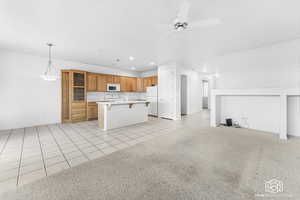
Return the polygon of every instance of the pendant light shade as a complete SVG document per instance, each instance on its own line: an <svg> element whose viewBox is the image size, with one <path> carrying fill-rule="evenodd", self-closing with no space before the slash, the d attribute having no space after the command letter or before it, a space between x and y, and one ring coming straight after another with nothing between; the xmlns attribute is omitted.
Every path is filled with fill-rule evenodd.
<svg viewBox="0 0 300 200"><path fill-rule="evenodd" d="M47 81L55 81L60 79L59 72L59 71L53 64L51 58L51 49L53 45L54 44L48 43L47 42L47 46L49 47L49 56L48 65L46 69L46 70L42 76L41 74L41 78L42 78Z"/></svg>

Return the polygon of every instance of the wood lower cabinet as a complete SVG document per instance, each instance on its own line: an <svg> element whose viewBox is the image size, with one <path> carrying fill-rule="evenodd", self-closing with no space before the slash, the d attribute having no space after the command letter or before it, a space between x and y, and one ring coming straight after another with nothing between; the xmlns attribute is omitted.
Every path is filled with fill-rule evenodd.
<svg viewBox="0 0 300 200"><path fill-rule="evenodd" d="M86 84L87 80L86 79L86 72L77 70L62 70L62 105L62 122L72 122L85 121L86 119Z"/></svg>
<svg viewBox="0 0 300 200"><path fill-rule="evenodd" d="M88 102L87 105L87 120L94 120L98 119L98 106L96 102Z"/></svg>
<svg viewBox="0 0 300 200"><path fill-rule="evenodd" d="M71 108L72 106L71 119L72 122L85 121L87 116L86 114L87 112L86 106L86 102L73 102Z"/></svg>

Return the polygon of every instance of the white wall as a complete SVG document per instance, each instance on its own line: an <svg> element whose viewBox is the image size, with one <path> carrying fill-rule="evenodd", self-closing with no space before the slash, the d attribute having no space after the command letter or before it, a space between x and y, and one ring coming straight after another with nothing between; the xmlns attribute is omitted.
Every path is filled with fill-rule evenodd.
<svg viewBox="0 0 300 200"><path fill-rule="evenodd" d="M45 81L40 78L40 76L44 71L47 65L47 58L4 50L0 50L0 89L1 93L0 104L0 130L6 129L32 126L46 124L57 123L61 121L61 85L60 81L52 82ZM54 60L54 64L60 68L67 69L78 69L95 72L133 76L139 76L139 74L131 72L112 69L104 67L60 60Z"/></svg>
<svg viewBox="0 0 300 200"><path fill-rule="evenodd" d="M203 76L199 73L194 71L190 71L187 73L188 77L188 114L191 114L199 112L203 109L202 106L203 88L203 84L202 79L203 81Z"/></svg>
<svg viewBox="0 0 300 200"><path fill-rule="evenodd" d="M219 75L215 81L217 89L247 89L280 88L286 89L296 88L300 88L300 40L295 40L269 46L248 50L231 53L226 55L213 58L206 62L206 66L213 72ZM277 100L272 98L246 97L227 97L221 99L221 120L223 121L225 117L231 117L240 121L240 123L242 118L247 118L250 124L250 128L273 132L278 132L278 111ZM299 119L300 113L298 108L300 101L290 97L289 102L289 119L288 126L289 134L300 135Z"/></svg>
<svg viewBox="0 0 300 200"><path fill-rule="evenodd" d="M151 70L147 71L141 72L140 77L146 77L157 76L158 75L158 71L156 70Z"/></svg>
<svg viewBox="0 0 300 200"><path fill-rule="evenodd" d="M242 127L270 132L279 133L280 129L280 100L279 96L220 96L220 117L221 123L225 123L225 118L232 118L234 122L238 122Z"/></svg>
<svg viewBox="0 0 300 200"><path fill-rule="evenodd" d="M159 110L158 116L161 117L176 120L178 119L178 111L180 115L181 110L180 105L180 88L178 88L178 80L180 84L180 76L177 71L177 68L176 63L172 63L161 66L158 67L158 96L159 100L158 107L158 112Z"/></svg>
<svg viewBox="0 0 300 200"><path fill-rule="evenodd" d="M239 89L272 88L300 88L300 40L292 41L254 49L237 52L213 58L206 63L210 70L219 74L219 76L216 81L216 89Z"/></svg>
<svg viewBox="0 0 300 200"><path fill-rule="evenodd" d="M288 130L287 130L289 135L300 136L300 97L295 96L293 97L288 97Z"/></svg>
<svg viewBox="0 0 300 200"><path fill-rule="evenodd" d="M191 114L199 112L202 110L202 103L203 89L202 84L203 86L202 80L206 78L205 77L204 75L196 71L184 68L181 68L179 72L181 74L183 74L187 76L187 114Z"/></svg>
<svg viewBox="0 0 300 200"><path fill-rule="evenodd" d="M185 75L181 75L181 114L185 114L184 115L188 114L188 107L187 109L188 101L188 94L187 96L188 89L187 76Z"/></svg>
<svg viewBox="0 0 300 200"><path fill-rule="evenodd" d="M202 81L205 77L199 72L182 67L177 63L171 63L168 65L159 66L158 73L159 86L158 90L159 100L160 98L159 108L160 116L172 119L181 119L181 75L186 75L187 79L187 114L191 114L199 112L202 110Z"/></svg>

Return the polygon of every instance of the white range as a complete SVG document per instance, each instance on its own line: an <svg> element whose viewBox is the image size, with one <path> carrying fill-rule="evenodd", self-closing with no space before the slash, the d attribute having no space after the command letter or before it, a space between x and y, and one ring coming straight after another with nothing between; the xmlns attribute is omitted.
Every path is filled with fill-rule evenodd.
<svg viewBox="0 0 300 200"><path fill-rule="evenodd" d="M97 102L98 106L98 119L99 127L106 131L112 129L126 126L130 125L144 122L148 121L148 107L150 102L148 101L140 100L138 101L101 101Z"/></svg>

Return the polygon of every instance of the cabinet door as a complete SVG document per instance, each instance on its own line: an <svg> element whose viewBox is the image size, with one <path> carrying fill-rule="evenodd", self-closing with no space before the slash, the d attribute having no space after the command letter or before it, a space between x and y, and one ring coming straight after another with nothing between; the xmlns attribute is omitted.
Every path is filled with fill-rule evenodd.
<svg viewBox="0 0 300 200"><path fill-rule="evenodd" d="M98 117L98 105L94 102L89 102L88 105L88 111L87 109L88 116L88 120L95 119L99 118Z"/></svg>
<svg viewBox="0 0 300 200"><path fill-rule="evenodd" d="M83 121L87 120L86 119L86 103L84 102L81 103L77 102L73 102L72 105L72 109L71 116L72 122Z"/></svg>
<svg viewBox="0 0 300 200"><path fill-rule="evenodd" d="M151 84L152 86L156 86L158 84L157 77L158 76L155 76L151 77Z"/></svg>
<svg viewBox="0 0 300 200"><path fill-rule="evenodd" d="M97 75L92 73L88 73L87 78L87 91L97 91Z"/></svg>
<svg viewBox="0 0 300 200"><path fill-rule="evenodd" d="M132 78L130 77L126 77L126 91L128 92L132 92L132 88L133 84L132 83Z"/></svg>
<svg viewBox="0 0 300 200"><path fill-rule="evenodd" d="M70 120L70 92L71 94L70 87L70 72L62 72L62 122L66 122L66 121Z"/></svg>
<svg viewBox="0 0 300 200"><path fill-rule="evenodd" d="M136 91L139 92L143 92L143 78L136 78L136 88L137 86Z"/></svg>
<svg viewBox="0 0 300 200"><path fill-rule="evenodd" d="M121 78L120 76L120 85L121 89L120 87L121 91L122 92L127 92L128 89L127 86L128 88L127 83L127 77L122 76Z"/></svg>
<svg viewBox="0 0 300 200"><path fill-rule="evenodd" d="M133 77L128 78L130 79L130 92L137 92L137 78Z"/></svg>
<svg viewBox="0 0 300 200"><path fill-rule="evenodd" d="M78 87L84 87L85 85L85 73L83 72L73 72L73 86Z"/></svg>
<svg viewBox="0 0 300 200"><path fill-rule="evenodd" d="M106 75L106 83L111 84L115 83L114 82L114 76L112 75Z"/></svg>
<svg viewBox="0 0 300 200"><path fill-rule="evenodd" d="M101 92L105 92L107 91L107 87L106 76L104 75L99 75L101 74L97 75L97 91Z"/></svg>
<svg viewBox="0 0 300 200"><path fill-rule="evenodd" d="M119 76L114 76L113 79L113 83L116 84L120 84L121 82L121 77Z"/></svg>
<svg viewBox="0 0 300 200"><path fill-rule="evenodd" d="M151 77L146 77L148 78L144 78L144 91L146 91L146 88L151 86Z"/></svg>

